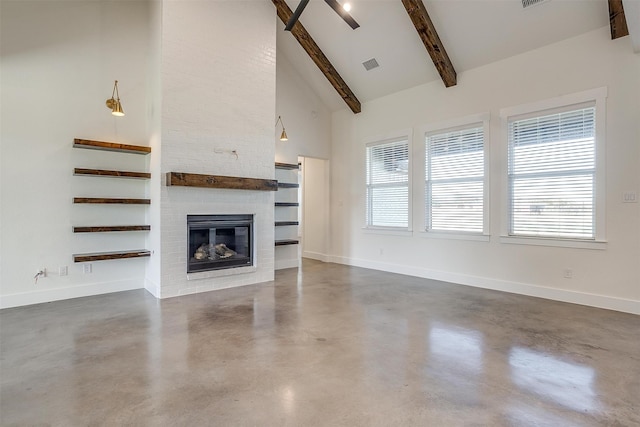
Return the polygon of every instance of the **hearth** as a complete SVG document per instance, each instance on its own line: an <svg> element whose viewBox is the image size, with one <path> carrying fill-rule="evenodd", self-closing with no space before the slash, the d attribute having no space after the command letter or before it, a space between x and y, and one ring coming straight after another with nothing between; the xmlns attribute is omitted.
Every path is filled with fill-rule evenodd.
<svg viewBox="0 0 640 427"><path fill-rule="evenodd" d="M187 273L251 266L253 265L253 215L243 215L238 214L234 215L187 215L188 236Z"/></svg>

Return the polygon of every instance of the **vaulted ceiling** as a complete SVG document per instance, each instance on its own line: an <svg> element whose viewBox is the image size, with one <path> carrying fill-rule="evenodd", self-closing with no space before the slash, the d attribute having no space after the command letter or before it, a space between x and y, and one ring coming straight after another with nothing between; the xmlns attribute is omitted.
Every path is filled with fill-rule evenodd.
<svg viewBox="0 0 640 427"><path fill-rule="evenodd" d="M303 25L294 27L292 32L284 31L284 23L279 23L277 38L278 54L285 56L332 111L345 108L345 101L355 113L354 102L346 102L345 93L335 90L335 81L325 75L327 66L319 67L296 39L301 26L307 31L305 42L312 40L357 100L364 102L435 80L446 81L439 73L410 17L408 4L416 3L415 0L351 0L351 14L361 26L354 31L322 0L311 0L298 20ZM610 25L608 0L549 0L523 9L522 0L417 0L423 3L454 69L458 73ZM294 11L300 0L273 0L279 9L288 7ZM362 63L374 58L380 66L367 72ZM627 19L633 37L637 22ZM638 0L622 0L632 3Z"/></svg>

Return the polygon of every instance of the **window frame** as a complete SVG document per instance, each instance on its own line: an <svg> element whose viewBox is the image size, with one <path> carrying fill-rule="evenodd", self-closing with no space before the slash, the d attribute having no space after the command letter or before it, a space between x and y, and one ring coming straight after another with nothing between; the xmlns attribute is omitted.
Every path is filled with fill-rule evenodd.
<svg viewBox="0 0 640 427"><path fill-rule="evenodd" d="M462 240L489 241L490 237L490 124L490 112L485 112L439 122L420 127L421 145L420 143L421 173L420 181L422 185L421 192L420 215L421 219L420 228L420 236L428 238ZM427 197L426 162L427 158L426 143L427 136L465 129L482 126L483 138L483 155L484 173L482 182L483 186L483 229L480 233L461 230L453 230L449 231L429 229L427 221Z"/></svg>
<svg viewBox="0 0 640 427"><path fill-rule="evenodd" d="M365 210L364 214L365 222L363 229L367 232L390 234L406 235L412 233L413 203L412 190L413 176L412 178L413 162L413 152L412 154L413 144L412 140L413 134L412 129L405 129L369 138L364 141L364 188ZM369 187L367 180L367 154L370 147L394 143L406 140L408 152L407 192L408 196L407 205L407 227L383 226L371 224L367 215L370 201L367 195Z"/></svg>
<svg viewBox="0 0 640 427"><path fill-rule="evenodd" d="M502 222L500 240L503 243L563 247L593 249L605 249L606 201L605 171L606 163L606 109L607 87L593 89L512 107L505 108L500 110L504 171L502 175L502 187L503 191L502 204ZM589 239L566 237L510 235L512 218L508 163L509 159L509 121L543 116L563 111L571 111L572 107L578 109L588 103L592 103L595 110L595 165L593 190L594 194L594 219L593 223L594 231L594 239Z"/></svg>

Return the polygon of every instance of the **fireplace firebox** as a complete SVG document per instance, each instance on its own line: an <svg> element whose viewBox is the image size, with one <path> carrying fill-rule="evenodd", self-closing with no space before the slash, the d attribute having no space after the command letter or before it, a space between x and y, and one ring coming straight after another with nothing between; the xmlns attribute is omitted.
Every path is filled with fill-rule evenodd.
<svg viewBox="0 0 640 427"><path fill-rule="evenodd" d="M187 215L188 234L187 273L191 273L249 266L253 266L253 215Z"/></svg>

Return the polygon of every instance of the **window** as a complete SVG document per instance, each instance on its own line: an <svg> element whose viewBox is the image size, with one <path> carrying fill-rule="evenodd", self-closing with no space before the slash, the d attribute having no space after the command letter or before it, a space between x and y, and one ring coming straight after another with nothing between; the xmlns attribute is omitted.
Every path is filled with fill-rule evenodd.
<svg viewBox="0 0 640 427"><path fill-rule="evenodd" d="M563 107L549 111L508 118L508 184L510 224L509 235L513 236L582 239L596 239L596 202L595 198L596 166L596 101L585 103Z"/></svg>
<svg viewBox="0 0 640 427"><path fill-rule="evenodd" d="M409 229L409 146L407 137L400 140L374 143L367 145L366 152L366 225L372 227L388 227Z"/></svg>
<svg viewBox="0 0 640 427"><path fill-rule="evenodd" d="M425 134L425 168L426 192L425 197L426 231L446 231L482 233L484 229L484 123L477 123L456 129L441 130Z"/></svg>

